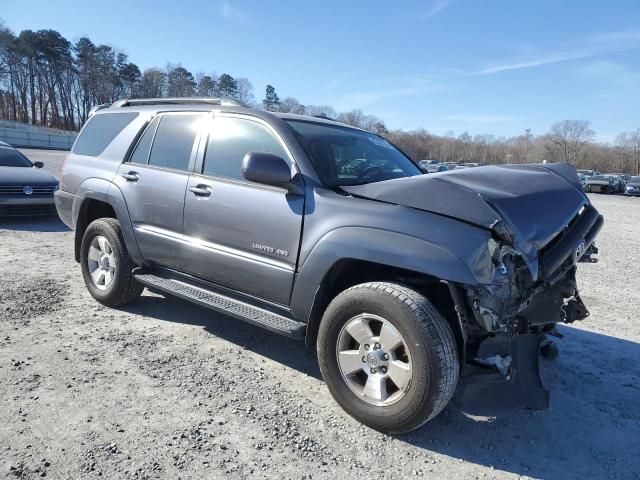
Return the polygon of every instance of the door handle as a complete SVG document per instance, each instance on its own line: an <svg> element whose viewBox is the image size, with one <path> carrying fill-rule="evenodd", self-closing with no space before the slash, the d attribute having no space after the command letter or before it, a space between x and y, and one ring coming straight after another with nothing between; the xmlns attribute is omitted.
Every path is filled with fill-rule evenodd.
<svg viewBox="0 0 640 480"><path fill-rule="evenodd" d="M196 196L201 197L209 197L211 194L211 187L210 187L206 185L196 185L198 186L193 186L189 187L189 191L195 194Z"/></svg>
<svg viewBox="0 0 640 480"><path fill-rule="evenodd" d="M127 173L123 173L121 176L127 180L129 182L137 182L139 179L139 175L137 172L131 171Z"/></svg>

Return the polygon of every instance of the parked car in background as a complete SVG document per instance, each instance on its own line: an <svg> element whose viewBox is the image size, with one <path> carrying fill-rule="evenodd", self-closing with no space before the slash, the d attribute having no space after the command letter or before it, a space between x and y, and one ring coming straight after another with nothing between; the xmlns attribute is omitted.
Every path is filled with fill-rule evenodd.
<svg viewBox="0 0 640 480"><path fill-rule="evenodd" d="M622 173L611 173L610 175L616 176L620 178L622 181L625 186L630 180L631 178L631 176L630 174Z"/></svg>
<svg viewBox="0 0 640 480"><path fill-rule="evenodd" d="M18 216L51 215L56 214L53 194L58 188L58 181L50 174L40 169L44 166L41 162L32 162L22 153L10 145L0 141L0 216Z"/></svg>
<svg viewBox="0 0 640 480"><path fill-rule="evenodd" d="M630 178L629 182L626 184L624 194L627 196L640 196L640 176L635 176Z"/></svg>
<svg viewBox="0 0 640 480"><path fill-rule="evenodd" d="M586 179L584 186L584 191L592 193L594 192L610 194L616 192L618 187L616 181L613 176L609 175L594 175Z"/></svg>
<svg viewBox="0 0 640 480"><path fill-rule="evenodd" d="M610 173L606 175L613 177L614 187L614 193L623 193L625 185L626 185L625 176L624 174L614 173Z"/></svg>
<svg viewBox="0 0 640 480"><path fill-rule="evenodd" d="M419 163L420 168L426 173L435 173L445 171L449 170L448 169L447 165L434 160L421 160Z"/></svg>
<svg viewBox="0 0 640 480"><path fill-rule="evenodd" d="M595 172L594 170L582 169L580 169L576 171L576 172L581 183L583 187L583 191L585 188L586 180L594 175L599 175L599 172Z"/></svg>

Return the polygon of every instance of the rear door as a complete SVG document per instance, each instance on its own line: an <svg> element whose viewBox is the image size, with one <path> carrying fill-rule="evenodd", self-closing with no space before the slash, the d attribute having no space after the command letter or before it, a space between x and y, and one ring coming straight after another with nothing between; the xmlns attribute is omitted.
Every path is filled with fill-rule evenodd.
<svg viewBox="0 0 640 480"><path fill-rule="evenodd" d="M302 226L304 196L290 194L284 189L262 185L247 181L242 176L241 166L244 154L254 151L276 154L292 164L292 157L284 142L266 122L250 116L226 114L217 114L208 128L208 139L203 132L203 155L197 172L189 179L185 202L185 236L190 240L185 246L185 253L189 260L184 266L188 273L223 286L284 305L288 305L295 271Z"/></svg>
<svg viewBox="0 0 640 480"><path fill-rule="evenodd" d="M120 166L115 182L124 194L137 241L142 255L147 262L172 269L180 269L181 259L181 237L183 230L184 199L188 180L194 164L198 135L198 129L204 114L188 112L174 112L157 115L149 124L139 140L128 161Z"/></svg>

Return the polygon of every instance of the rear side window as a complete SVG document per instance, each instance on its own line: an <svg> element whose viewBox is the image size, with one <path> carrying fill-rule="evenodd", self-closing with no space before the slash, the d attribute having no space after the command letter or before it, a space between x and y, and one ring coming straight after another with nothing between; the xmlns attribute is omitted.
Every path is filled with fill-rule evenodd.
<svg viewBox="0 0 640 480"><path fill-rule="evenodd" d="M202 115L166 115L161 117L150 154L148 164L154 166L179 170L187 170Z"/></svg>
<svg viewBox="0 0 640 480"><path fill-rule="evenodd" d="M80 155L93 156L97 156L101 154L112 141L138 114L134 112L129 112L125 113L109 113L94 115L86 124L76 142L73 148L73 153Z"/></svg>
<svg viewBox="0 0 640 480"><path fill-rule="evenodd" d="M230 117L216 117L213 122L206 151L203 174L207 175L235 179L243 179L242 170L242 161L247 152L265 152L280 156L287 161L289 157L278 139L264 126L257 122L245 119Z"/></svg>
<svg viewBox="0 0 640 480"><path fill-rule="evenodd" d="M146 164L148 160L151 144L159 121L159 117L155 117L149 125L138 142L133 153L130 158L131 163Z"/></svg>

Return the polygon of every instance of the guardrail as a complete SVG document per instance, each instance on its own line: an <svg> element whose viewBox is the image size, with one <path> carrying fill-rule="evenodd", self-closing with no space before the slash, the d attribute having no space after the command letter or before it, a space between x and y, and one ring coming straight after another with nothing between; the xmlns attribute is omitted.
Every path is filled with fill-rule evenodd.
<svg viewBox="0 0 640 480"><path fill-rule="evenodd" d="M70 150L77 135L76 133L46 133L35 131L31 131L27 129L5 128L0 128L0 141L5 142L16 147L53 149L60 150Z"/></svg>

